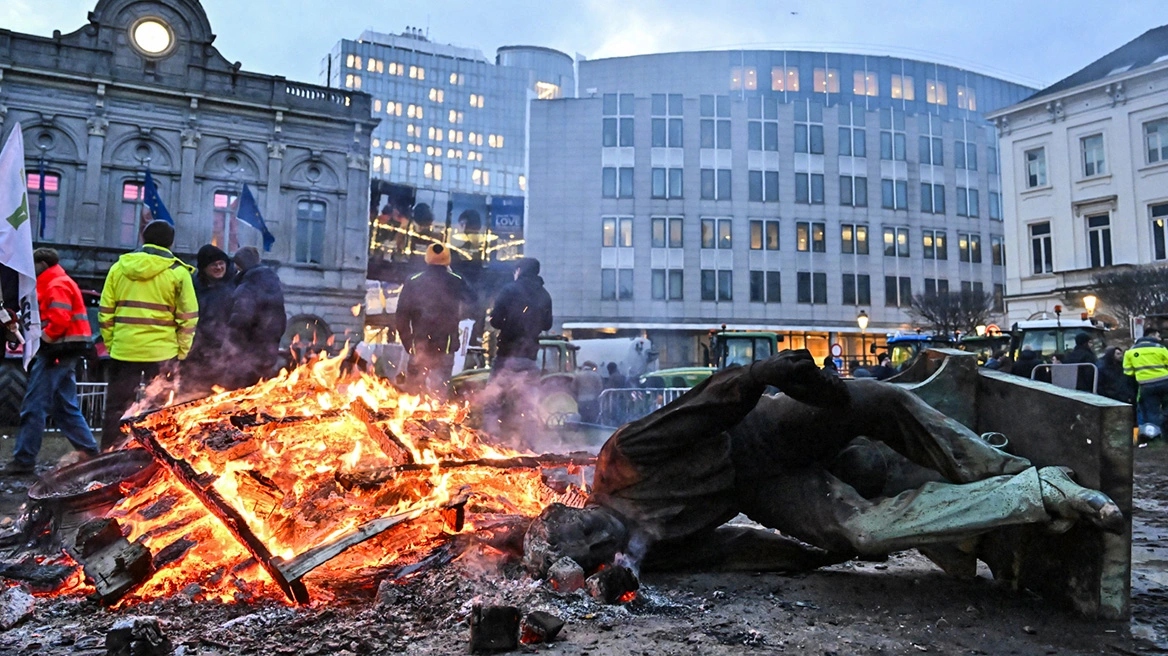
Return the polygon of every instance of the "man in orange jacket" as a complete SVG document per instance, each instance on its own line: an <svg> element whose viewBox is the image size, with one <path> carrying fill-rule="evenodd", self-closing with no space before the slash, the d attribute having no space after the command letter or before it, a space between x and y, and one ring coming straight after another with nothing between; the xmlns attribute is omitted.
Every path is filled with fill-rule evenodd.
<svg viewBox="0 0 1168 656"><path fill-rule="evenodd" d="M79 288L59 264L59 254L51 248L39 248L32 253L37 274L37 295L42 323L41 345L30 367L13 459L1 473L12 475L33 473L40 448L47 415L51 415L62 434L75 447L91 456L100 453L93 435L77 404L75 372L78 359L90 349L91 333L87 311Z"/></svg>

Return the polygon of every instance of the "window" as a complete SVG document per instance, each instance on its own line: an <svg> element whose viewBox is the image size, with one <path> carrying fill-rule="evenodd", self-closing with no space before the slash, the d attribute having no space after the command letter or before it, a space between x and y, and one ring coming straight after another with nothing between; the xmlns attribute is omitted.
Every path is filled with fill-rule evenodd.
<svg viewBox="0 0 1168 656"><path fill-rule="evenodd" d="M469 103L472 108L483 108L485 105L485 100L483 94L475 94L473 93L469 95ZM441 99L438 100L441 102Z"/></svg>
<svg viewBox="0 0 1168 656"><path fill-rule="evenodd" d="M824 204L824 175L816 173L795 173L796 195L795 202L803 204Z"/></svg>
<svg viewBox="0 0 1168 656"><path fill-rule="evenodd" d="M633 296L633 269L601 269L601 300L631 300Z"/></svg>
<svg viewBox="0 0 1168 656"><path fill-rule="evenodd" d="M958 233L959 257L959 262L978 263L982 263L981 250L981 242L980 235L968 233Z"/></svg>
<svg viewBox="0 0 1168 656"><path fill-rule="evenodd" d="M429 100L440 104L444 102L444 90L436 88L430 88L428 96Z"/></svg>
<svg viewBox="0 0 1168 656"><path fill-rule="evenodd" d="M779 175L778 171L752 171L748 171L749 189L749 200L757 202L777 202L779 199Z"/></svg>
<svg viewBox="0 0 1168 656"><path fill-rule="evenodd" d="M771 91L782 91L799 92L799 75L797 67L789 66L785 67L781 66L777 66L771 68Z"/></svg>
<svg viewBox="0 0 1168 656"><path fill-rule="evenodd" d="M778 220L750 220L750 241L749 248L752 250L764 250L776 251L780 250L780 232ZM1168 204L1164 207L1168 208Z"/></svg>
<svg viewBox="0 0 1168 656"><path fill-rule="evenodd" d="M814 272L797 272L797 302L801 304L827 304L827 296L826 273Z"/></svg>
<svg viewBox="0 0 1168 656"><path fill-rule="evenodd" d="M926 229L922 231L922 246L924 259L941 260L947 260L947 247L946 232L943 230Z"/></svg>
<svg viewBox="0 0 1168 656"><path fill-rule="evenodd" d="M884 253L886 257L899 257L906 258L910 257L909 238L909 229L906 227L885 227L883 230L884 246Z"/></svg>
<svg viewBox="0 0 1168 656"><path fill-rule="evenodd" d="M996 283L993 286L993 290L992 294L993 298L993 311L999 313L1005 314L1005 304L1004 302L1005 288L1004 284Z"/></svg>
<svg viewBox="0 0 1168 656"><path fill-rule="evenodd" d="M674 198L682 198L682 169L676 168L654 168L651 170L652 186L651 194L653 198L663 199Z"/></svg>
<svg viewBox="0 0 1168 656"><path fill-rule="evenodd" d="M924 295L927 296L947 295L949 292L949 281L946 279L925 278L924 283Z"/></svg>
<svg viewBox="0 0 1168 656"><path fill-rule="evenodd" d="M911 281L910 277L885 276L885 305L891 307L910 307L912 298Z"/></svg>
<svg viewBox="0 0 1168 656"><path fill-rule="evenodd" d="M119 210L120 226L119 238L121 246L133 246L138 243L141 230L144 226L141 217L141 206L143 202L144 184L139 182L124 182Z"/></svg>
<svg viewBox="0 0 1168 656"><path fill-rule="evenodd" d="M980 295L984 294L984 287L982 282L961 281L961 292L967 294L972 293L980 296Z"/></svg>
<svg viewBox="0 0 1168 656"><path fill-rule="evenodd" d="M652 274L652 299L657 300L683 300L683 270L653 269Z"/></svg>
<svg viewBox="0 0 1168 656"><path fill-rule="evenodd" d="M964 187L957 187L957 208L956 212L958 216L978 217L979 213L979 193L977 189L968 189Z"/></svg>
<svg viewBox="0 0 1168 656"><path fill-rule="evenodd" d="M778 114L777 103L774 98L753 98L748 100L748 149L758 151L778 152Z"/></svg>
<svg viewBox="0 0 1168 656"><path fill-rule="evenodd" d="M719 219L703 218L701 221L701 248L706 249L732 249L731 219Z"/></svg>
<svg viewBox="0 0 1168 656"><path fill-rule="evenodd" d="M754 67L734 67L731 69L730 90L757 90L757 69Z"/></svg>
<svg viewBox="0 0 1168 656"><path fill-rule="evenodd" d="M866 132L864 128L864 109L844 104L839 106L839 152L840 156L866 157Z"/></svg>
<svg viewBox="0 0 1168 656"><path fill-rule="evenodd" d="M991 235L990 239L991 243L991 257L992 265L997 266L1004 266L1004 236L1000 235Z"/></svg>
<svg viewBox="0 0 1168 656"><path fill-rule="evenodd" d="M361 89L362 81L360 74L346 74L345 82L346 88L358 90Z"/></svg>
<svg viewBox="0 0 1168 656"><path fill-rule="evenodd" d="M424 116L424 108L420 105L410 104L407 108L407 118L413 118L422 119Z"/></svg>
<svg viewBox="0 0 1168 656"><path fill-rule="evenodd" d="M860 96L879 96L877 73L856 70L853 75L853 94Z"/></svg>
<svg viewBox="0 0 1168 656"><path fill-rule="evenodd" d="M1026 165L1027 185L1028 188L1035 188L1047 185L1046 161L1044 148L1038 148L1036 149L1028 150L1024 153Z"/></svg>
<svg viewBox="0 0 1168 656"><path fill-rule="evenodd" d="M1162 261L1168 259L1168 249L1166 249L1165 228L1165 221L1168 220L1168 203L1154 204L1149 207L1152 223L1152 239L1153 259L1157 261Z"/></svg>
<svg viewBox="0 0 1168 656"><path fill-rule="evenodd" d="M613 269L601 269L601 300L626 300L632 298L633 290L633 274L632 269ZM633 219L629 217L602 217L601 224L602 247L620 249L633 247Z"/></svg>
<svg viewBox="0 0 1168 656"><path fill-rule="evenodd" d="M824 150L822 105L800 101L795 103L795 122L794 126L795 146L795 153L823 154Z"/></svg>
<svg viewBox="0 0 1168 656"><path fill-rule="evenodd" d="M830 68L815 68L813 74L813 90L818 93L839 93L840 85L840 77L838 69Z"/></svg>
<svg viewBox="0 0 1168 656"><path fill-rule="evenodd" d="M955 141L954 155L956 169L977 170L977 157L976 144L971 141L959 141Z"/></svg>
<svg viewBox="0 0 1168 656"><path fill-rule="evenodd" d="M682 218L678 217L667 218L661 217L655 217L651 219L652 248L683 248Z"/></svg>
<svg viewBox="0 0 1168 656"><path fill-rule="evenodd" d="M28 202L31 215L34 221L33 226L34 239L41 240L50 240L54 238L60 203L61 178L58 174L45 172L43 176L44 216L40 211L40 197L42 193L42 177L40 171L27 174L26 184L28 193Z"/></svg>
<svg viewBox="0 0 1168 656"><path fill-rule="evenodd" d="M852 274L846 273L842 275L842 304L847 305L871 305L870 280L869 274Z"/></svg>
<svg viewBox="0 0 1168 656"><path fill-rule="evenodd" d="M361 56L353 54L348 54L346 58L346 63L347 67L357 69L359 70L361 67Z"/></svg>
<svg viewBox="0 0 1168 656"><path fill-rule="evenodd" d="M634 99L633 94L604 94L602 104L604 118L602 124L602 144L606 147L632 147L634 143L634 125L633 121Z"/></svg>
<svg viewBox="0 0 1168 656"><path fill-rule="evenodd" d="M1032 253L1032 271L1035 275L1053 272L1053 257L1050 222L1045 222L1030 224L1030 234Z"/></svg>
<svg viewBox="0 0 1168 656"><path fill-rule="evenodd" d="M730 149L730 109L729 96L702 95L699 100L700 108L700 148Z"/></svg>
<svg viewBox="0 0 1168 656"><path fill-rule="evenodd" d="M858 254L865 255L869 254L868 237L868 226L860 224L841 224L841 252L845 254Z"/></svg>
<svg viewBox="0 0 1168 656"><path fill-rule="evenodd" d="M998 192L991 192L989 194L989 218L992 220L997 220L1001 222L1002 218L1000 196Z"/></svg>
<svg viewBox="0 0 1168 656"><path fill-rule="evenodd" d="M867 207L867 178L859 176L840 176L840 204L846 206Z"/></svg>
<svg viewBox="0 0 1168 656"><path fill-rule="evenodd" d="M904 113L888 108L880 110L881 131L880 135L881 147L881 160L906 161L906 143Z"/></svg>
<svg viewBox="0 0 1168 656"><path fill-rule="evenodd" d="M1105 161L1103 135L1100 134L1088 136L1080 139L1081 144L1082 166L1083 177L1090 177L1098 175L1102 175L1106 172L1105 167Z"/></svg>
<svg viewBox="0 0 1168 656"><path fill-rule="evenodd" d="M731 171L728 169L701 169L701 198L709 200L731 200Z"/></svg>
<svg viewBox="0 0 1168 656"><path fill-rule="evenodd" d="M614 167L604 167L602 170L602 198L617 198L617 169Z"/></svg>
<svg viewBox="0 0 1168 656"><path fill-rule="evenodd" d="M781 303L781 276L779 271L759 271L751 270L750 275L750 302Z"/></svg>
<svg viewBox="0 0 1168 656"><path fill-rule="evenodd" d="M405 74L405 69L404 65L396 62L390 62L388 66L388 73L391 75L401 76Z"/></svg>
<svg viewBox="0 0 1168 656"><path fill-rule="evenodd" d="M233 252L239 248L238 233L239 222L233 220L234 206L238 199L236 194L225 191L215 191L213 195L212 230L211 244L228 252Z"/></svg>
<svg viewBox="0 0 1168 656"><path fill-rule="evenodd" d="M900 99L908 101L915 101L915 90L913 77L893 74L891 77L891 97L894 99Z"/></svg>
<svg viewBox="0 0 1168 656"><path fill-rule="evenodd" d="M957 103L959 109L966 109L972 111L977 111L976 91L971 87L967 87L962 85L958 85L957 90Z"/></svg>
<svg viewBox="0 0 1168 656"><path fill-rule="evenodd" d="M652 94L651 99L651 108L653 117L651 121L651 147L664 147L679 148L683 147L683 124L682 113L683 109L682 96L678 94Z"/></svg>
<svg viewBox="0 0 1168 656"><path fill-rule="evenodd" d="M891 209L903 210L907 209L907 180L893 180L885 179L881 181L882 203L882 208Z"/></svg>
<svg viewBox="0 0 1168 656"><path fill-rule="evenodd" d="M926 79L926 100L928 104L947 105L948 103L947 90L946 83L941 81L930 79Z"/></svg>
<svg viewBox="0 0 1168 656"><path fill-rule="evenodd" d="M602 171L602 198L633 198L633 168L629 167L616 168L612 167L604 167Z"/></svg>
<svg viewBox="0 0 1168 656"><path fill-rule="evenodd" d="M943 143L940 137L921 136L919 139L920 145L920 163L924 165L930 164L939 166L943 165Z"/></svg>
<svg viewBox="0 0 1168 656"><path fill-rule="evenodd" d="M1149 164L1168 160L1168 117L1144 123L1144 132L1147 156L1147 160Z"/></svg>
<svg viewBox="0 0 1168 656"><path fill-rule="evenodd" d="M941 214L945 214L945 197L943 184L921 183L921 212Z"/></svg>
<svg viewBox="0 0 1168 656"><path fill-rule="evenodd" d="M417 66L409 66L409 76L411 79L424 80L425 78L425 69L421 67Z"/></svg>
<svg viewBox="0 0 1168 656"><path fill-rule="evenodd" d="M1087 217L1087 232L1090 266L1094 268L1112 265L1112 250L1109 214L1103 214Z"/></svg>
<svg viewBox="0 0 1168 656"><path fill-rule="evenodd" d="M701 270L701 301L732 301L732 270Z"/></svg>
<svg viewBox="0 0 1168 656"><path fill-rule="evenodd" d="M796 222L796 242L797 250L801 252L826 252L825 233L825 223L821 222Z"/></svg>
<svg viewBox="0 0 1168 656"><path fill-rule="evenodd" d="M989 173L995 175L999 173L998 151L997 147L989 146L987 148L987 169Z"/></svg>
<svg viewBox="0 0 1168 656"><path fill-rule="evenodd" d="M633 168L629 167L622 167L618 169L618 191L617 196L620 198L633 198Z"/></svg>
<svg viewBox="0 0 1168 656"><path fill-rule="evenodd" d="M326 214L326 205L322 201L302 200L297 203L296 228L296 261L303 263L323 264L323 257Z"/></svg>

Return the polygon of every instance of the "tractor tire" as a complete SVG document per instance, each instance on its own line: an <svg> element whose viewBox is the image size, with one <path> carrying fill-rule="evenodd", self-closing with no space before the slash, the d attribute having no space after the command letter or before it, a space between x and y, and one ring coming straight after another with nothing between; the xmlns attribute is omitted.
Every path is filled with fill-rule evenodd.
<svg viewBox="0 0 1168 656"><path fill-rule="evenodd" d="M18 359L7 359L0 363L0 427L9 428L20 426L20 412L27 382L27 375Z"/></svg>

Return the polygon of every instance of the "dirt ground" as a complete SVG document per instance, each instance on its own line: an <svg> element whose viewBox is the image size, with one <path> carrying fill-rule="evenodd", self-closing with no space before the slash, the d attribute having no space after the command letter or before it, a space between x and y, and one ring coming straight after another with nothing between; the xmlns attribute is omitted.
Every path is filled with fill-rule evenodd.
<svg viewBox="0 0 1168 656"><path fill-rule="evenodd" d="M1168 445L1137 450L1131 622L1091 622L1054 608L1032 594L1013 592L991 580L987 571L972 581L951 579L914 551L895 554L884 563L846 563L801 576L702 574L645 576L639 599L623 606L605 606L581 594L560 595L522 575L516 566L469 555L400 584L385 585L377 598L293 608L277 602L237 605L196 603L182 596L113 613L84 598L38 599L34 617L0 635L0 654L104 655L104 633L114 621L129 614L158 616L177 654L208 656L243 654L444 654L468 652L467 616L474 603L508 603L527 611L546 610L568 622L557 643L520 648L525 651L575 655L660 654L812 654L825 656L855 654L1164 654L1168 646ZM28 484L0 478L0 525L8 521L23 500ZM69 449L60 438L48 438L41 459L47 462ZM0 459L8 460L13 440L0 438Z"/></svg>

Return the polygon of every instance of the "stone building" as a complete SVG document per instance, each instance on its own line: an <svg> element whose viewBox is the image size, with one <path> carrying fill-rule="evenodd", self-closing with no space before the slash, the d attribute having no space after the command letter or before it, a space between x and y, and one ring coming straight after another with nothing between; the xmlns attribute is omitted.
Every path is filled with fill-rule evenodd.
<svg viewBox="0 0 1168 656"><path fill-rule="evenodd" d="M45 214L34 209L39 245L54 246L82 285L98 289L112 261L139 244L144 174L149 169L177 227L175 252L187 257L207 242L230 252L243 245L260 245L260 233L234 218L233 207L244 183L251 189L276 242L268 254L285 286L290 325L338 332L360 327L350 308L363 300L367 255L370 134L377 124L368 94L288 81L281 77L248 72L219 54L208 18L197 0L99 0L84 26L68 34L56 32L49 38L0 30L0 134L5 135L19 122L24 132L31 209L38 206L43 187Z"/></svg>

